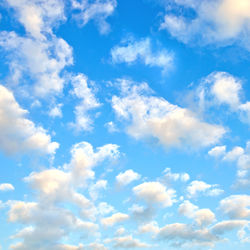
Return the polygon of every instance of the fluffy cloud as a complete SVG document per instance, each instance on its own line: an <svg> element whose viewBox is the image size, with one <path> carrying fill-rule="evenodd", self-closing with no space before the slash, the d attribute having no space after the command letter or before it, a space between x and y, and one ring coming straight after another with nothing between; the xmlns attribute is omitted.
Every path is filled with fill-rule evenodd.
<svg viewBox="0 0 250 250"><path fill-rule="evenodd" d="M10 207L9 214L9 221L13 223L20 223L26 226L11 237L15 239L22 239L23 241L12 246L13 249L47 249L47 245L51 249L98 249L98 243L84 246L57 245L63 237L67 237L74 232L81 237L97 235L99 226L91 221L95 221L97 215L104 215L114 211L114 208L106 203L100 203L96 208L93 202L87 199L82 193L88 180L94 178L94 173L92 169L108 158L112 159L116 158L119 154L117 145L108 144L94 150L91 144L84 141L73 146L71 152L71 161L62 168L58 169L54 168L44 170L40 172L34 172L24 179L36 192L37 202L32 202L12 201L8 202ZM103 180L97 182L95 188L88 190L92 195L95 201L96 197L96 188L104 187L108 184ZM69 209L68 206L78 208L73 210ZM77 212L81 216L76 216ZM119 221L119 218L112 218L115 219Z"/></svg>
<svg viewBox="0 0 250 250"><path fill-rule="evenodd" d="M215 187L219 186L215 184L214 185L208 184L202 181L195 180L190 183L187 188L188 197L193 198L191 197L196 197L197 195L201 193L205 195L212 196L216 196L222 194L224 191Z"/></svg>
<svg viewBox="0 0 250 250"><path fill-rule="evenodd" d="M115 213L117 214L113 214L112 216L105 218L102 219L101 222L104 226L113 226L115 224L120 223L124 221L129 219L129 216L127 214L121 213Z"/></svg>
<svg viewBox="0 0 250 250"><path fill-rule="evenodd" d="M140 226L138 230L140 234L141 233L148 233L157 234L159 231L159 227L157 222L155 221L153 221L151 222Z"/></svg>
<svg viewBox="0 0 250 250"><path fill-rule="evenodd" d="M245 219L250 218L250 196L248 195L232 195L220 201L220 205L219 208L221 211L232 219Z"/></svg>
<svg viewBox="0 0 250 250"><path fill-rule="evenodd" d="M122 173L120 173L116 176L116 180L118 184L118 185L123 186L125 186L132 182L136 180L139 180L141 177L141 175L135 172L131 169L129 169Z"/></svg>
<svg viewBox="0 0 250 250"><path fill-rule="evenodd" d="M250 4L248 0L240 0L236 2L234 0L196 1L175 0L170 1L179 7L178 9L192 9L195 13L195 17L192 18L182 15L185 11L175 13L170 11L165 15L164 20L161 25L161 29L167 29L172 36L185 43L199 42L202 44L210 44L214 43L223 45L235 42L239 43L249 49L249 44L248 44L250 33L250 15L247 10L250 8Z"/></svg>
<svg viewBox="0 0 250 250"><path fill-rule="evenodd" d="M209 209L200 209L196 206L187 200L185 200L179 207L178 212L186 217L194 219L194 220L199 227L203 227L212 224L213 221L215 221L215 214Z"/></svg>
<svg viewBox="0 0 250 250"><path fill-rule="evenodd" d="M15 99L15 98L11 91L4 87L5 86L0 85L0 111L1 115L0 126L0 149L9 154L28 152L38 152L44 154L54 154L56 150L59 146L59 144L55 142L51 142L51 138L43 128L35 125L32 121L26 118L28 111L21 108Z"/></svg>
<svg viewBox="0 0 250 250"><path fill-rule="evenodd" d="M61 21L65 18L64 15L64 6L62 1L58 0L53 0L49 1L43 0L5 0L11 8L12 7L16 12L16 16L19 22L24 26L27 33L33 37L37 39L45 39L44 33L48 33L52 34L52 28L57 22Z"/></svg>
<svg viewBox="0 0 250 250"><path fill-rule="evenodd" d="M172 173L170 168L166 168L163 173L164 173L164 177L163 177L166 182L168 183L172 181L176 181L179 180L183 182L187 182L190 178L189 174L185 173Z"/></svg>
<svg viewBox="0 0 250 250"><path fill-rule="evenodd" d="M173 146L188 145L194 147L204 147L218 142L222 137L226 131L223 127L201 121L197 116L187 109L181 108L175 105L171 104L163 98L148 95L151 91L147 84L143 83L135 85L131 82L123 79L124 80L120 80L121 88L121 97L113 96L112 101L112 106L118 117L131 122L127 129L127 132L134 137L137 138L153 137L154 138L167 147Z"/></svg>
<svg viewBox="0 0 250 250"><path fill-rule="evenodd" d="M107 180L100 180L98 181L93 185L89 188L89 192L91 197L93 200L97 200L99 195L100 190L104 189L102 190L105 190L107 187Z"/></svg>
<svg viewBox="0 0 250 250"><path fill-rule="evenodd" d="M162 184L158 182L145 182L133 188L133 191L136 196L140 199L145 200L147 204L152 204L156 203L157 204L161 204L165 207L172 206L175 201L175 190L171 189L166 189L166 187Z"/></svg>
<svg viewBox="0 0 250 250"><path fill-rule="evenodd" d="M118 237L111 239L106 240L106 242L113 242L113 247L116 248L121 248L126 249L133 248L131 249L138 248L144 248L142 249L148 248L151 246L147 244L140 241L141 240L135 239L131 236L133 235L127 235L129 236Z"/></svg>
<svg viewBox="0 0 250 250"><path fill-rule="evenodd" d="M219 157L224 155L226 151L226 146L217 146L213 148L207 153L211 156L214 157Z"/></svg>
<svg viewBox="0 0 250 250"><path fill-rule="evenodd" d="M0 33L0 46L5 50L9 52L8 58L9 62L12 83L18 84L21 78L25 81L25 76L32 78L34 85L34 94L39 97L44 97L50 94L56 94L61 93L66 79L61 76L62 71L67 65L71 65L73 60L72 57L72 50L65 40L53 36L51 40L38 40L28 37L21 37L16 34L17 33L4 31Z"/></svg>
<svg viewBox="0 0 250 250"><path fill-rule="evenodd" d="M71 124L78 130L76 131L87 130L91 130L93 121L88 113L88 111L89 111L96 108L100 106L100 104L96 98L93 91L94 90L89 87L90 84L93 85L93 82L88 83L88 80L86 76L82 74L77 74L79 75L72 76L71 81L73 86L73 90L71 91L72 95L76 97L82 101L75 107L75 111L74 112L76 116L76 120L74 124Z"/></svg>
<svg viewBox="0 0 250 250"><path fill-rule="evenodd" d="M0 191L11 191L15 190L14 186L12 184L8 183L1 183L0 186Z"/></svg>
<svg viewBox="0 0 250 250"><path fill-rule="evenodd" d="M244 227L249 224L249 222L245 220L229 220L227 221L223 221L218 223L212 227L211 231L216 234L219 235L225 234L225 233L236 229L240 229Z"/></svg>
<svg viewBox="0 0 250 250"><path fill-rule="evenodd" d="M106 20L108 17L112 15L116 8L117 4L116 0L100 0L102 1L96 0L92 1L86 0L71 0L72 4L72 8L78 12L73 15L79 21L80 25L86 25L89 21L93 20L97 25L101 34L105 34L109 32L110 30L110 26Z"/></svg>
<svg viewBox="0 0 250 250"><path fill-rule="evenodd" d="M167 71L168 69L172 67L173 61L173 54L164 49L154 52L152 50L152 43L150 39L146 38L138 41L128 41L127 44L126 44L119 46L114 47L111 51L111 54L113 63L126 63L131 64L137 61L141 61L143 63L147 66L154 67L158 67L162 68L163 72Z"/></svg>
<svg viewBox="0 0 250 250"><path fill-rule="evenodd" d="M219 241L219 237L218 237L214 235L206 229L194 229L192 226L180 223L175 223L173 224L169 224L161 228L159 232L157 237L161 240L165 240L172 243L173 246L178 247L182 246L187 248L194 247L194 245L203 245L213 247L215 242Z"/></svg>

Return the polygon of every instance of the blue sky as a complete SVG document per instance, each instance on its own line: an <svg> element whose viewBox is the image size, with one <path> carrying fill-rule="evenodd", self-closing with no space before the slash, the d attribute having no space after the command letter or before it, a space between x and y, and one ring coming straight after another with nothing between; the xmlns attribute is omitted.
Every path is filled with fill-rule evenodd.
<svg viewBox="0 0 250 250"><path fill-rule="evenodd" d="M135 1L117 0L4 0L0 5L0 160L1 164L0 187L0 249L31 250L53 250L164 249L234 249L247 250L250 246L250 142L248 137L250 121L249 55L250 27L250 0L139 0Z"/></svg>

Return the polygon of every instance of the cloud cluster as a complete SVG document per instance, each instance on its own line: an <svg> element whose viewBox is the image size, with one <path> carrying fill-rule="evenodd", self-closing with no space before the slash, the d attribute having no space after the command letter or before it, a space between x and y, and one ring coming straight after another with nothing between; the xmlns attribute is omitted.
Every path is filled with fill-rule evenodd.
<svg viewBox="0 0 250 250"><path fill-rule="evenodd" d="M137 61L141 61L143 63L147 66L154 67L158 67L162 68L163 72L165 72L171 68L173 64L173 54L164 49L154 52L152 49L152 43L150 39L146 38L138 41L129 41L126 43L116 47L112 48L111 53L113 63L126 63L131 64Z"/></svg>
<svg viewBox="0 0 250 250"><path fill-rule="evenodd" d="M160 27L162 29L166 29L174 37L183 42L191 45L195 43L205 44L214 44L227 45L235 42L249 49L250 27L250 15L248 9L250 8L250 4L248 0L241 0L237 1L231 0L219 0L211 1L207 0L203 1L183 0L171 0L173 12L168 8ZM191 9L196 15L184 15Z"/></svg>
<svg viewBox="0 0 250 250"><path fill-rule="evenodd" d="M55 142L51 142L51 138L43 128L35 125L32 121L26 118L28 111L21 108L15 99L13 93L4 86L0 85L0 111L1 115L0 124L0 149L9 154L22 153L33 152L37 152L43 154L55 154L56 149L59 147L59 144Z"/></svg>
<svg viewBox="0 0 250 250"><path fill-rule="evenodd" d="M117 1L115 0L96 0L92 1L86 0L71 0L73 10L76 10L77 13L74 14L74 16L79 22L79 24L83 26L86 25L89 21L93 20L96 24L101 34L105 34L109 32L110 30L110 26L106 19L113 14L117 5Z"/></svg>
<svg viewBox="0 0 250 250"><path fill-rule="evenodd" d="M112 107L119 118L129 122L127 130L128 133L137 139L151 137L155 139L166 147L177 147L183 145L187 145L196 148L207 146L216 143L222 138L226 131L223 127L218 125L207 123L201 120L193 113L189 110L170 103L166 100L160 97L149 95L152 91L145 82L137 85L128 80L123 79L119 81L121 86L121 96L112 96Z"/></svg>

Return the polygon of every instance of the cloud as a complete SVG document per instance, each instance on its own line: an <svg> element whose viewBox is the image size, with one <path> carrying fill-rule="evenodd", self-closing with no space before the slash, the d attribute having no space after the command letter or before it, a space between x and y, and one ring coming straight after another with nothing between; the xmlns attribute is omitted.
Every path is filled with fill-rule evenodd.
<svg viewBox="0 0 250 250"><path fill-rule="evenodd" d="M50 109L48 114L49 116L54 118L57 117L61 118L63 116L62 113L61 106L62 108L63 104L58 104L56 105L52 108Z"/></svg>
<svg viewBox="0 0 250 250"><path fill-rule="evenodd" d="M164 49L159 50L154 52L152 48L152 43L150 39L149 38L145 38L137 41L127 41L126 43L116 47L112 48L111 53L113 63L124 63L131 64L136 62L137 61L141 62L147 66L152 67L158 67L162 68L162 71L165 72L170 69L173 65L173 54Z"/></svg>
<svg viewBox="0 0 250 250"><path fill-rule="evenodd" d="M183 42L189 44L199 43L203 45L212 44L226 45L234 43L237 43L249 49L250 23L250 15L247 10L250 8L250 4L248 0L240 0L236 2L233 0L219 0L211 1L207 0L203 1L186 1L174 0L170 2L177 7L174 12L170 9L165 15L160 28L165 29L174 37ZM195 13L194 17L187 16L185 11L190 9Z"/></svg>
<svg viewBox="0 0 250 250"><path fill-rule="evenodd" d="M107 187L107 180L98 180L96 183L91 186L90 185L89 191L90 195L93 200L97 200L99 195L99 191L103 189L104 191Z"/></svg>
<svg viewBox="0 0 250 250"><path fill-rule="evenodd" d="M163 173L164 173L164 177L163 177L166 182L168 183L172 181L177 181L179 180L183 182L187 182L190 178L189 174L185 173L172 173L170 168L166 168Z"/></svg>
<svg viewBox="0 0 250 250"><path fill-rule="evenodd" d="M193 198L197 196L201 193L204 195L209 196L216 196L222 194L224 191L221 189L215 188L219 185L213 184L213 185L205 183L206 182L196 180L194 181L193 181L188 185L187 190L188 196L189 198Z"/></svg>
<svg viewBox="0 0 250 250"><path fill-rule="evenodd" d="M250 175L250 170L249 166L250 160L250 143L248 142L247 141L245 149L239 146L234 146L231 150L226 152L226 149L221 156L221 160L225 162L236 162L237 168L238 168L237 173L236 181L233 186L237 188L245 187L249 187L250 185L249 177ZM211 152L214 151L212 150L214 149L210 150Z"/></svg>
<svg viewBox="0 0 250 250"><path fill-rule="evenodd" d="M102 1L96 0L92 1L86 0L71 0L73 10L76 10L77 13L74 14L74 17L79 23L82 26L86 25L89 21L93 20L98 27L99 30L101 34L105 34L109 32L110 30L110 26L106 19L114 13L115 9L117 6L117 1L115 0L100 0Z"/></svg>
<svg viewBox="0 0 250 250"><path fill-rule="evenodd" d="M140 179L141 177L141 175L135 172L131 169L129 169L122 173L120 173L116 176L116 180L118 184L118 185L123 186L125 186L132 182Z"/></svg>
<svg viewBox="0 0 250 250"><path fill-rule="evenodd" d="M64 5L62 1L58 0L53 0L49 1L43 0L5 0L10 7L14 9L16 13L16 17L18 20L24 27L27 33L33 37L41 40L45 39L44 33L48 33L52 34L52 27L60 21L65 20L64 13Z"/></svg>
<svg viewBox="0 0 250 250"><path fill-rule="evenodd" d="M62 92L67 77L62 76L62 72L66 66L73 64L72 49L65 40L53 36L49 39L45 40L37 40L33 38L19 36L14 32L10 32L2 31L0 34L0 45L5 51L9 52L7 59L9 66L11 75L9 80L14 86L18 85L21 79L25 83L27 77L31 79L33 84L34 92L33 94L40 98L53 94L58 94ZM22 84L22 88L26 91L28 96L30 93L30 83Z"/></svg>
<svg viewBox="0 0 250 250"><path fill-rule="evenodd" d="M226 146L217 146L213 148L207 153L211 156L214 157L218 158L216 157L220 157L224 155L226 151Z"/></svg>
<svg viewBox="0 0 250 250"><path fill-rule="evenodd" d="M244 227L249 224L249 222L245 220L229 220L227 221L222 221L214 225L211 230L214 234L221 235L234 230L236 229L240 229Z"/></svg>
<svg viewBox="0 0 250 250"><path fill-rule="evenodd" d="M93 121L88 113L90 110L98 108L101 104L99 102L96 98L93 90L89 85L93 86L93 82L88 83L88 79L85 75L81 74L77 74L79 75L72 76L71 80L73 87L71 94L77 98L81 100L81 101L75 108L74 112L76 116L76 120L74 124L73 122L71 125L76 128L77 131L87 130L91 130L92 128Z"/></svg>
<svg viewBox="0 0 250 250"><path fill-rule="evenodd" d="M43 154L55 154L56 149L59 147L59 144L55 142L51 142L51 138L43 128L35 125L32 121L26 118L28 111L21 108L17 102L12 92L2 85L0 85L0 111L1 115L0 126L0 147L5 153L9 154L22 153L33 152L37 152Z"/></svg>
<svg viewBox="0 0 250 250"><path fill-rule="evenodd" d="M220 204L219 209L231 219L245 219L250 218L250 196L248 195L232 195L220 201Z"/></svg>
<svg viewBox="0 0 250 250"><path fill-rule="evenodd" d="M116 213L111 216L106 218L103 218L101 221L102 225L106 226L107 227L113 226L115 224L120 223L124 221L129 219L129 216L127 214L121 213Z"/></svg>
<svg viewBox="0 0 250 250"><path fill-rule="evenodd" d="M187 200L186 200L181 204L180 205L178 211L181 214L189 218L190 218L194 219L195 223L200 227L208 226L208 225L212 224L215 220L215 214L209 209L200 209L196 206Z"/></svg>
<svg viewBox="0 0 250 250"><path fill-rule="evenodd" d="M159 231L159 227L157 222L155 221L151 221L151 222L140 226L138 230L140 234L141 232L141 234L148 233L157 234Z"/></svg>
<svg viewBox="0 0 250 250"><path fill-rule="evenodd" d="M136 138L137 139L147 138L147 137L155 139L167 147L190 146L197 148L207 146L215 143L219 141L225 133L227 131L221 126L207 123L201 120L193 113L189 110L172 104L160 97L156 97L152 95L148 95L152 91L146 83L134 85L131 81L122 79L119 82L121 86L121 96L112 96L112 106L118 118L122 119L128 122L127 133Z"/></svg>
<svg viewBox="0 0 250 250"><path fill-rule="evenodd" d="M8 183L1 183L0 186L0 191L11 191L15 190L14 186L12 184Z"/></svg>
<svg viewBox="0 0 250 250"><path fill-rule="evenodd" d="M218 237L214 235L205 228L206 229L194 229L192 226L180 223L176 223L172 224L169 224L161 228L157 236L158 240L165 240L172 244L172 246L174 246L178 248L181 247L189 247L187 248L194 247L195 244L196 245L208 246L213 247L215 243L216 242L220 240L219 237Z"/></svg>
<svg viewBox="0 0 250 250"><path fill-rule="evenodd" d="M133 188L133 192L137 198L141 199L146 201L147 204L160 204L166 207L172 206L175 201L175 190L171 189L167 189L164 185L159 182L145 182Z"/></svg>
<svg viewBox="0 0 250 250"><path fill-rule="evenodd" d="M24 179L31 187L34 192L37 201L32 202L12 201L7 202L10 207L8 214L9 221L13 223L18 223L26 226L11 237L14 239L22 239L22 241L12 246L13 249L37 249L41 250L46 248L51 249L98 249L98 243L90 245L82 246L60 245L59 242L64 238L74 233L80 237L99 237L98 234L99 225L93 222L98 217L115 211L113 207L104 202L96 205L84 196L83 192L91 192L92 196L96 199L96 188L105 187L107 183L102 180L97 181L95 188L88 190L86 184L87 181L94 178L94 173L92 169L103 162L107 159L115 159L119 154L117 145L110 144L94 149L91 144L84 142L73 145L71 152L71 159L69 163L58 169L54 168L46 169L39 172L34 172ZM74 209L69 208L74 207Z"/></svg>
<svg viewBox="0 0 250 250"><path fill-rule="evenodd" d="M114 243L113 246L115 248L122 248L127 249L132 248L150 248L150 245L142 242L140 240L136 239L133 238L132 235L127 235L129 236L118 237L111 239L108 240L108 242L112 242Z"/></svg>

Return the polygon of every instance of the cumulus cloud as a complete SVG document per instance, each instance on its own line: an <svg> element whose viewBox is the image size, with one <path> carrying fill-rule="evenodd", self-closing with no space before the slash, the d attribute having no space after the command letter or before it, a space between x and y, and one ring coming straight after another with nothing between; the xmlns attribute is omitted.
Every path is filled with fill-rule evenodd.
<svg viewBox="0 0 250 250"><path fill-rule="evenodd" d="M12 201L8 202L10 209L8 214L10 223L22 223L25 227L19 230L12 238L24 240L12 246L13 249L48 249L65 249L98 249L98 243L84 246L80 246L62 245L58 244L63 237L67 237L74 232L82 237L93 236L97 237L97 233L99 226L93 222L98 215L102 216L115 211L114 208L105 202L101 203L96 207L94 203L85 197L83 193L87 181L94 178L93 168L107 159L115 159L119 154L117 145L110 144L94 149L90 143L82 142L73 146L71 152L71 161L60 169L52 168L37 172L31 173L25 180L35 192L37 201L35 202ZM104 179L96 182L95 186L88 190L95 201L98 188L105 188L107 184ZM69 206L77 208L73 210L69 209Z"/></svg>
<svg viewBox="0 0 250 250"><path fill-rule="evenodd" d="M215 214L209 209L200 209L189 201L187 200L186 200L181 204L180 205L178 211L181 214L189 218L190 218L194 219L195 223L200 227L208 226L208 225L212 224L215 220Z"/></svg>
<svg viewBox="0 0 250 250"><path fill-rule="evenodd" d="M106 242L113 242L113 247L116 248L120 248L127 249L132 248L130 249L139 248L144 248L142 249L149 248L150 246L150 245L140 241L141 240L135 239L131 236L133 235L127 235L129 236L118 237L111 239L106 240Z"/></svg>
<svg viewBox="0 0 250 250"><path fill-rule="evenodd" d="M12 184L8 183L1 183L0 186L0 191L11 191L15 190L14 186Z"/></svg>
<svg viewBox="0 0 250 250"><path fill-rule="evenodd" d="M166 168L163 173L164 173L164 177L163 177L166 182L168 183L172 181L177 181L179 180L183 182L187 182L190 178L189 174L187 173L172 173L170 168Z"/></svg>
<svg viewBox="0 0 250 250"><path fill-rule="evenodd" d="M131 81L122 79L119 82L121 86L121 96L112 96L112 107L119 118L130 122L127 131L130 135L138 139L143 138L152 137L164 145L168 147L172 146L176 147L182 145L187 145L198 148L213 144L219 141L225 133L227 131L221 126L207 123L201 120L193 113L189 110L172 104L162 98L148 94L153 91L144 83L134 85Z"/></svg>
<svg viewBox="0 0 250 250"><path fill-rule="evenodd" d="M175 190L171 189L167 189L164 185L159 182L145 182L133 188L133 192L136 196L138 198L143 200L148 204L160 204L166 207L172 206L175 201Z"/></svg>
<svg viewBox="0 0 250 250"><path fill-rule="evenodd" d="M239 146L235 146L229 151L223 150L223 152L220 157L222 161L227 162L236 162L236 165L238 169L237 172L236 181L233 186L237 188L245 187L249 187L250 185L249 177L250 175L250 170L249 166L250 162L250 143L248 142L247 141L245 149ZM213 152L216 147L210 151L208 152ZM209 154L212 156L215 156L213 155Z"/></svg>
<svg viewBox="0 0 250 250"><path fill-rule="evenodd" d="M226 146L217 146L213 148L207 153L211 156L214 157L218 158L216 157L220 157L224 155L225 155L226 150Z"/></svg>
<svg viewBox="0 0 250 250"><path fill-rule="evenodd" d="M234 230L236 229L240 229L244 227L249 224L249 222L245 220L228 220L226 221L222 221L214 225L211 230L214 233L218 235L221 235Z"/></svg>
<svg viewBox="0 0 250 250"><path fill-rule="evenodd" d="M196 245L208 246L213 247L216 242L220 240L219 237L213 234L208 230L206 228L202 229L196 229L189 225L184 224L180 223L176 223L172 224L169 224L161 228L160 228L159 232L157 236L159 240L165 240L172 244L172 246L179 247L186 247L188 248L193 247Z"/></svg>
<svg viewBox="0 0 250 250"><path fill-rule="evenodd" d="M91 186L90 185L89 191L90 195L93 200L97 200L99 195L100 190L105 190L107 187L107 180L100 180L98 181L94 184Z"/></svg>
<svg viewBox="0 0 250 250"><path fill-rule="evenodd" d="M188 197L191 198L195 197L201 193L204 195L212 196L216 196L222 194L224 191L222 189L218 189L216 184L210 185L212 184L207 184L206 182L195 180L190 183L187 188Z"/></svg>
<svg viewBox="0 0 250 250"><path fill-rule="evenodd" d="M249 49L250 25L250 15L247 10L250 8L250 4L248 0L240 0L236 2L233 0L219 0L211 1L207 0L203 1L188 1L174 0L170 2L175 5L179 11L175 12L168 9L160 28L162 29L166 29L172 36L185 43L192 44L195 42L203 45L212 44L229 45L227 44L237 43ZM194 12L196 16L192 17L183 15L186 11L181 11L182 9L186 10L191 8Z"/></svg>
<svg viewBox="0 0 250 250"><path fill-rule="evenodd" d="M74 112L76 116L76 121L72 125L78 130L76 131L87 130L91 130L93 121L88 113L91 110L97 108L101 105L96 98L94 94L93 89L88 85L93 85L93 82L88 83L88 79L85 75L81 74L77 74L79 75L72 76L71 81L73 86L73 90L71 91L72 95L81 100L81 101L75 108Z"/></svg>
<svg viewBox="0 0 250 250"><path fill-rule="evenodd" d="M113 14L117 5L117 1L115 0L100 0L102 1L96 0L92 1L86 0L71 0L73 10L76 10L77 13L73 14L77 21L78 20L80 25L85 26L89 21L93 20L98 27L99 30L101 34L105 34L109 32L110 30L110 26L106 19Z"/></svg>
<svg viewBox="0 0 250 250"><path fill-rule="evenodd" d="M173 54L169 52L165 49L163 49L154 52L152 48L152 43L150 39L149 38L145 38L137 41L128 41L124 44L112 48L111 53L113 63L126 63L131 64L136 62L137 61L141 62L147 66L154 67L158 67L162 68L163 72L165 72L170 69L173 65Z"/></svg>
<svg viewBox="0 0 250 250"><path fill-rule="evenodd" d="M115 224L120 223L124 221L129 219L129 215L122 213L116 213L111 216L106 218L104 218L102 219L101 222L104 226L108 226L109 227L114 225Z"/></svg>
<svg viewBox="0 0 250 250"><path fill-rule="evenodd" d="M59 146L59 144L55 142L51 142L51 137L47 134L46 130L39 126L37 126L30 120L26 118L28 111L21 108L17 102L12 92L2 85L0 85L0 111L1 115L0 126L0 147L5 153L10 154L32 152L36 152L44 154L54 154L56 150Z"/></svg>
<svg viewBox="0 0 250 250"><path fill-rule="evenodd" d="M62 1L58 0L53 0L49 1L43 0L5 0L10 7L16 11L16 16L19 22L24 26L27 33L33 37L37 39L45 39L44 33L48 33L52 34L52 27L57 23L65 19L64 14L64 5Z"/></svg>
<svg viewBox="0 0 250 250"><path fill-rule="evenodd" d="M45 0L39 1L23 0L19 1L13 0L6 0L7 4L14 9L17 20L24 26L26 33L22 37L13 32L2 31L0 34L0 46L10 54L7 57L10 70L10 77L12 84L18 84L22 78L22 88L25 89L26 93L30 94L30 90L27 90L29 84L24 84L27 77L33 80L34 94L38 97L44 97L50 94L57 94L62 92L66 78L61 74L65 67L73 63L72 52L72 48L68 45L66 41L61 38L56 37L52 29L58 22L64 19L64 4L61 0L43 1Z"/></svg>
<svg viewBox="0 0 250 250"><path fill-rule="evenodd" d="M242 80L226 72L214 72L209 75L203 79L200 85L196 91L196 96L198 100L198 105L201 110L205 111L212 107L220 107L222 106L232 113L236 113L241 121L245 123L250 123L250 108L249 101L245 102L244 99L242 84Z"/></svg>
<svg viewBox="0 0 250 250"><path fill-rule="evenodd" d="M248 195L232 195L220 201L220 204L219 209L231 219L246 219L250 218L250 196Z"/></svg>
<svg viewBox="0 0 250 250"><path fill-rule="evenodd" d="M132 182L140 179L141 177L141 175L135 172L131 169L129 169L122 173L120 173L116 176L116 180L118 184L118 185L123 186L125 186Z"/></svg>
<svg viewBox="0 0 250 250"><path fill-rule="evenodd" d="M159 231L159 227L157 222L156 221L152 221L146 224L141 225L138 229L139 233L143 233L141 234L148 233L157 234Z"/></svg>

